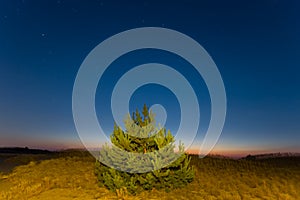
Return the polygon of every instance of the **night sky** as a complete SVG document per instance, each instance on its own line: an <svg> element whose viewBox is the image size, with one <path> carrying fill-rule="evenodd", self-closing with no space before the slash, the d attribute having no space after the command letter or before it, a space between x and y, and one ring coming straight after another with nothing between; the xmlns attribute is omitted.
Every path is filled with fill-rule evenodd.
<svg viewBox="0 0 300 200"><path fill-rule="evenodd" d="M232 154L240 154L274 152L300 152L300 20L300 3L296 1L279 1L275 0L261 1L134 1L130 3L123 1L70 1L30 1L2 0L0 4L0 147L9 146L27 146L31 148L61 149L82 147L72 117L72 90L77 73L86 55L101 42L109 37L125 30L142 27L163 27L176 30L189 36L202 45L214 60L223 78L227 97L227 113L225 125L221 136L214 150L215 153ZM194 88L200 103L201 117L199 134L189 151L196 151L201 143L202 134L208 126L210 114L210 102L209 95L201 76L194 73L192 66L182 58L168 52L150 49L134 51L122 56L111 65L100 81L96 96L96 108L100 123L109 134L113 127L113 120L110 108L110 98L114 83L127 71L137 65L150 62L162 63L173 67L186 77L192 84L199 86ZM131 111L142 107L144 103L151 104L162 103L169 115L166 125L172 132L176 132L180 115L178 101L168 89L158 85L145 85L134 93L129 106Z"/></svg>

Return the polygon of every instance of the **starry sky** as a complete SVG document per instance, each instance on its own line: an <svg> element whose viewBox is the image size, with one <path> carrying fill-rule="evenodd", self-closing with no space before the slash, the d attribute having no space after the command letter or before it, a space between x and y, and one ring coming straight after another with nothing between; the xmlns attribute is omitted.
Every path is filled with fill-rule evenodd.
<svg viewBox="0 0 300 200"><path fill-rule="evenodd" d="M142 27L162 27L176 30L189 36L202 45L214 60L223 78L227 97L227 116L222 134L214 149L215 153L235 155L270 152L300 152L300 28L300 3L296 1L282 1L274 0L258 1L219 1L215 0L195 1L118 1L74 0L64 1L2 0L0 4L0 146L27 146L32 148L59 149L82 147L73 121L72 110L72 91L76 75L83 61L90 51L107 38L125 30ZM109 134L113 127L113 120L110 108L110 99L113 86L122 75L134 66L150 62L163 63L176 69L188 79L196 92L201 108L201 117L199 133L189 151L197 153L203 134L208 126L210 115L210 101L208 92L202 79L187 61L171 53L160 50L149 49L133 51L114 61L100 80L96 95L96 108L100 123ZM131 111L141 107L145 102L149 105L159 103L164 106L169 116L165 127L176 133L180 117L179 104L174 95L168 88L153 84L141 87L132 96L129 107Z"/></svg>

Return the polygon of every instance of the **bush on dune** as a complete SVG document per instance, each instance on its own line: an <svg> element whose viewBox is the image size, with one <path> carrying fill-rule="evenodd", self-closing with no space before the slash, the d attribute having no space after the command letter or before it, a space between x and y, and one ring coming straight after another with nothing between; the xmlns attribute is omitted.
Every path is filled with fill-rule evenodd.
<svg viewBox="0 0 300 200"><path fill-rule="evenodd" d="M99 181L100 186L104 186L113 191L124 189L133 194L142 192L143 190L162 189L169 191L176 188L180 188L185 186L193 180L194 176L194 169L190 165L190 159L188 155L184 153L184 149L183 145L179 145L179 152L175 153L174 137L169 131L167 132L165 128L159 129L155 127L155 121L153 112L149 113L146 105L144 105L143 111L141 116L138 110L132 114L132 118L128 115L125 121L126 132L119 127L115 125L114 130L111 136L111 140L114 146L110 147L107 144L100 152L99 162L97 159L95 172ZM107 167L106 163L110 164Z"/></svg>

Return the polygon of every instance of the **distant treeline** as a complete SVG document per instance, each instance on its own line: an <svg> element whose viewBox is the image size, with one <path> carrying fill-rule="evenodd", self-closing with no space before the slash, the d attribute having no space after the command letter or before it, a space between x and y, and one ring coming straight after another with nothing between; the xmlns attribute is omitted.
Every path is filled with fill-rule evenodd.
<svg viewBox="0 0 300 200"><path fill-rule="evenodd" d="M6 147L4 148L0 148L0 153L4 154L8 153L6 154L49 154L53 152L46 150L34 149L30 149L27 147L24 148L20 147Z"/></svg>
<svg viewBox="0 0 300 200"><path fill-rule="evenodd" d="M285 158L296 157L300 157L300 153L295 153L288 152L284 153L273 153L263 154L253 155L249 155L241 159L254 160L266 159L277 158Z"/></svg>

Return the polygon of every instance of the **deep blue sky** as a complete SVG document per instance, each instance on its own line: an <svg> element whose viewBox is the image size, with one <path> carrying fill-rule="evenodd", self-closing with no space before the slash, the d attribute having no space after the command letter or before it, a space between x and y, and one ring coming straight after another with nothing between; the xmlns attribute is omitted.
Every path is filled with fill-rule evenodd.
<svg viewBox="0 0 300 200"><path fill-rule="evenodd" d="M0 146L24 146L44 148L63 148L76 147L80 142L76 132L72 116L72 90L77 71L87 54L102 41L115 34L129 29L148 26L165 27L179 31L193 38L205 48L217 64L225 85L228 103L225 127L215 150L231 152L300 151L300 58L300 4L296 1L279 1L275 0L259 1L137 1L130 3L123 1L26 1L7 1L0 1ZM109 105L109 95L112 86L109 81L116 81L121 75L122 71L139 64L154 61L170 65L181 72L193 83L204 86L203 80L195 75L190 66L180 71L180 66L189 66L185 61L167 52L150 50L133 52L116 60L101 81L108 86L103 89L98 88L96 98L96 110L108 117L101 122L109 131L112 125L111 114L105 105L98 105L97 101L103 100ZM146 86L135 93L130 106L131 110L143 103L163 103L172 117L168 118L167 127L175 130L180 115L177 101L167 89L156 85ZM210 116L209 97L205 88L200 87L196 89L201 108L201 129L205 130ZM195 149L200 142L200 135L195 142Z"/></svg>

